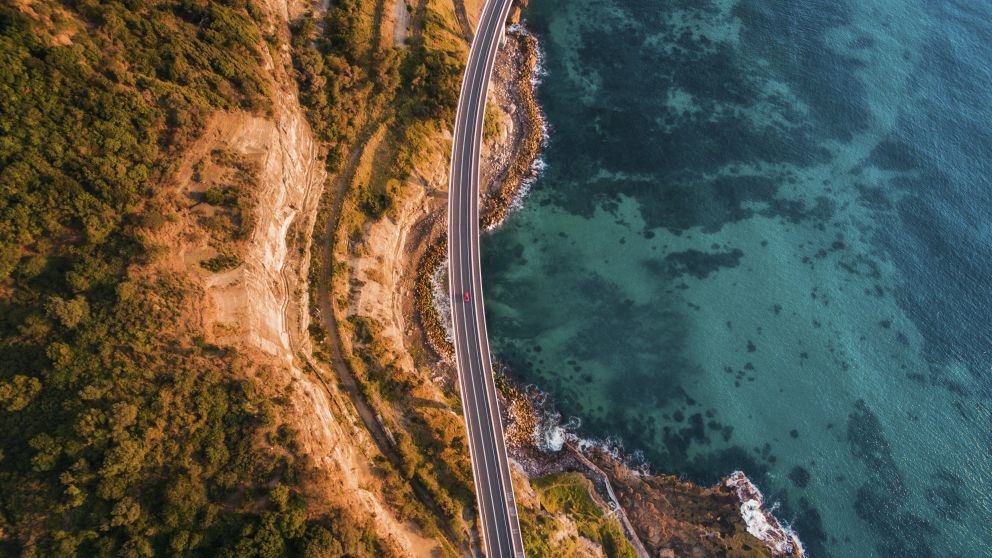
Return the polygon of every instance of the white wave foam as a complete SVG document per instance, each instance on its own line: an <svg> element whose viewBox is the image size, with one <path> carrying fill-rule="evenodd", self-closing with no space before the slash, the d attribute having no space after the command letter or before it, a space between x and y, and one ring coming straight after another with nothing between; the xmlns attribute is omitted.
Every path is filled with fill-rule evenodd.
<svg viewBox="0 0 992 558"><path fill-rule="evenodd" d="M749 533L766 544L771 551L777 554L784 555L798 551L801 556L806 556L805 551L797 535L788 526L784 526L774 515L777 504L773 504L770 508L765 506L764 496L754 483L741 471L735 471L723 481L726 486L734 489L741 503L740 512Z"/></svg>
<svg viewBox="0 0 992 558"><path fill-rule="evenodd" d="M561 414L555 409L547 394L533 385L528 385L523 390L531 401L538 416L533 434L534 440L538 448L545 451L559 452L568 441L582 451L595 448L611 456L614 460L623 463L637 475L650 475L650 470L640 451L626 455L620 440L609 438L602 440L581 437L577 433L581 426L581 421L573 416L563 423ZM791 527L775 517L774 511L778 509L778 502L766 507L763 494L743 472L736 471L723 480L724 485L734 489L741 503L740 512L749 533L762 542L776 555L788 555L795 552L804 557L806 552L798 536Z"/></svg>
<svg viewBox="0 0 992 558"><path fill-rule="evenodd" d="M445 337L448 342L453 343L453 331L450 296L448 289L448 260L446 257L432 276L430 281L433 303L439 322L445 333Z"/></svg>
<svg viewBox="0 0 992 558"><path fill-rule="evenodd" d="M581 427L581 420L577 417L569 417L566 421L550 401L548 395L533 385L528 385L523 390L530 400L537 414L537 419L533 434L533 438L538 448L545 451L554 452L560 451L566 443L570 443L582 451L597 449L609 455L618 461L622 461L623 449L620 441L612 438L601 440L579 436L577 432Z"/></svg>
<svg viewBox="0 0 992 558"><path fill-rule="evenodd" d="M535 88L539 85L548 74L545 63L546 59L544 51L537 37L530 32L523 23L517 23L507 27L510 32L519 34L528 37L533 37L537 46L536 53L536 62L531 74L530 81Z"/></svg>

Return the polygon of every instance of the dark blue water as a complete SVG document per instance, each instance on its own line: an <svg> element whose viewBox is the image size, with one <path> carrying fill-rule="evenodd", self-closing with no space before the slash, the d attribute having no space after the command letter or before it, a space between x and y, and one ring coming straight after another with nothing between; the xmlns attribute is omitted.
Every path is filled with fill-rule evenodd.
<svg viewBox="0 0 992 558"><path fill-rule="evenodd" d="M629 450L639 450L654 468L709 483L739 467L781 505L778 515L793 524L813 557L992 557L992 327L992 168L992 3L985 1L787 1L531 0L528 25L543 39L548 74L538 93L552 128L544 172L521 210L484 242L487 309L494 350L521 377L551 392L563 413L581 418L584 435L619 437Z"/></svg>

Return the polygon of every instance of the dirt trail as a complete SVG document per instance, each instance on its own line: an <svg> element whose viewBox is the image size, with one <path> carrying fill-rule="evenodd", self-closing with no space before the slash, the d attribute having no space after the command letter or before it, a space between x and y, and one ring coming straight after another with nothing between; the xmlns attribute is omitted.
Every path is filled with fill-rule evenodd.
<svg viewBox="0 0 992 558"><path fill-rule="evenodd" d="M340 313L336 313L331 294L333 275L329 266L325 266L324 273L318 278L317 301L323 325L328 337L326 344L338 386L346 393L379 451L398 469L402 467L402 461L395 448L395 440L381 417L367 401L343 356L343 347L337 320L356 314L354 302ZM344 167L332 180L332 196L326 224L319 241L323 247L323 261L335 262L335 246L338 241L338 227L341 210L348 187L355 181L361 163L372 158L381 144L388 125L388 121L380 121L368 125L362 130ZM395 324L400 324L402 298L396 295L409 291L398 287L397 270L372 255L364 268L379 277L383 276L375 270L390 269L393 288L385 289L377 283L366 283L358 293L365 300L372 303L378 295L390 301L375 306L386 311ZM444 513L417 479L411 479L410 484L418 498L440 518ZM390 244L395 258L400 258L408 226L403 226ZM401 338L400 329L393 327L394 339ZM459 539L454 532L445 533L451 541ZM369 287L377 287L374 295L369 295ZM352 260L349 267L353 267L357 262ZM405 364L413 366L408 359Z"/></svg>
<svg viewBox="0 0 992 558"><path fill-rule="evenodd" d="M454 4L456 18L461 29L462 35L466 42L471 42L474 35L474 28L477 23L479 15L478 13L473 14L474 18L470 21L470 16L466 6L465 0L453 0Z"/></svg>
<svg viewBox="0 0 992 558"><path fill-rule="evenodd" d="M393 24L393 45L398 48L406 48L408 32L411 19L411 14L406 0L393 0L394 9L393 14L394 19Z"/></svg>
<svg viewBox="0 0 992 558"><path fill-rule="evenodd" d="M348 371L348 366L342 355L340 337L329 291L329 285L332 279L332 266L325 265L323 274L318 278L317 297L320 314L328 339L327 344L332 367L339 384L351 400L366 427L381 448L389 449L388 437L375 413L364 399L355 379ZM331 183L331 195L329 212L324 229L320 231L319 242L322 247L324 262L334 262L334 241L344 196L348 189L349 177L353 175L362 154L363 147L382 125L368 125L363 129L355 143L358 147L351 153L344 168Z"/></svg>

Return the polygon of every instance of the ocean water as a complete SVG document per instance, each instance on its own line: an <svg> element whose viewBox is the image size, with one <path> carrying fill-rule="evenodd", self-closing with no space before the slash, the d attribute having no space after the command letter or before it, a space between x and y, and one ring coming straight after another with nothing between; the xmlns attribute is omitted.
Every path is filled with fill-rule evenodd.
<svg viewBox="0 0 992 558"><path fill-rule="evenodd" d="M531 0L527 24L544 42L547 74L538 92L551 128L545 170L521 209L483 242L487 312L493 349L518 377L549 391L562 414L581 418L581 435L616 438L660 472L678 473L707 484L738 468L748 473L778 506L777 514L796 529L812 557L992 557L992 52L991 0L716 0Z"/></svg>

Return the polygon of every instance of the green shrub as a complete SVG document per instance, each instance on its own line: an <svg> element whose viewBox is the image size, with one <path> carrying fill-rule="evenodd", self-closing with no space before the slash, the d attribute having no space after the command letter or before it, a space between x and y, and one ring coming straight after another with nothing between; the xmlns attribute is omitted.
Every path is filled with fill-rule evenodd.
<svg viewBox="0 0 992 558"><path fill-rule="evenodd" d="M542 507L552 514L565 514L574 522L581 535L602 545L605 555L611 558L632 558L637 555L615 518L606 516L590 495L591 483L579 473L559 473L533 480L532 484L539 492Z"/></svg>
<svg viewBox="0 0 992 558"><path fill-rule="evenodd" d="M237 268L241 263L241 259L237 255L231 254L222 254L199 262L201 267L215 273Z"/></svg>
<svg viewBox="0 0 992 558"><path fill-rule="evenodd" d="M212 186L204 194L204 202L211 205L229 207L237 207L241 195L241 191L233 187L222 187Z"/></svg>
<svg viewBox="0 0 992 558"><path fill-rule="evenodd" d="M427 120L437 120L446 124L453 122L457 105L462 72L464 65L458 53L428 49L422 46L413 48L403 65L401 71L405 101L405 108L418 117Z"/></svg>
<svg viewBox="0 0 992 558"><path fill-rule="evenodd" d="M377 220L387 212L393 206L393 198L384 192L372 191L370 188L359 186L358 192L359 200L359 206L363 213L373 220Z"/></svg>
<svg viewBox="0 0 992 558"><path fill-rule="evenodd" d="M369 530L339 513L307 522L296 497L300 466L282 447L273 452L260 446L271 414L263 418L263 395L239 378L250 375L233 351L198 340L185 312L203 299L183 275L138 267L155 254L146 237L169 221L153 217L179 154L201 132L206 116L220 108L265 112L270 104L259 49L263 16L248 0L172 0L159 2L75 0L35 0L23 12L18 3L0 3L0 284L0 544L0 556L223 556L302 554L304 548L374 555L380 550ZM266 497L273 481L291 488L286 499ZM227 256L207 265L223 268L234 263ZM233 195L221 190L219 199L225 207ZM63 46L51 39L59 32L69 39Z"/></svg>

